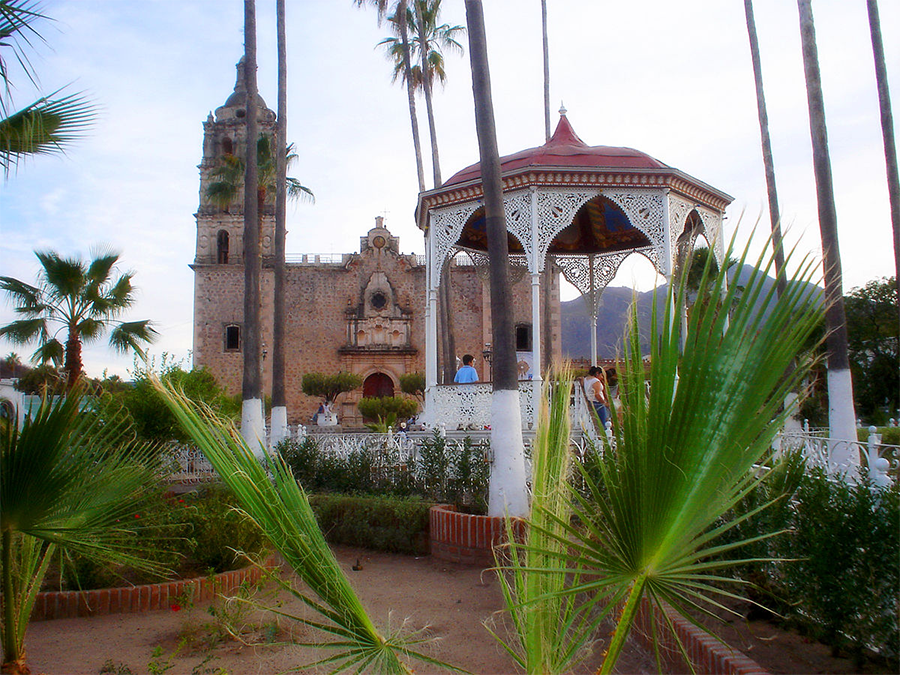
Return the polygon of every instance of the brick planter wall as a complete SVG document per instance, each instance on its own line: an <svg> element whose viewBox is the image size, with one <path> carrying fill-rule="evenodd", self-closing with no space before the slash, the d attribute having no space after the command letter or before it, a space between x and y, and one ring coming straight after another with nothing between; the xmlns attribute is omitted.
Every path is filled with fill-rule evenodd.
<svg viewBox="0 0 900 675"><path fill-rule="evenodd" d="M453 505L438 505L431 508L429 513L430 551L433 557L450 562L490 567L495 565L493 546L506 540L506 526L503 517L496 517L475 515L458 512ZM524 523L516 519L514 526L517 538L524 532Z"/></svg>
<svg viewBox="0 0 900 675"><path fill-rule="evenodd" d="M631 635L637 642L652 653L654 648L652 638L655 632L659 646L664 673L695 673L699 675L769 675L766 670L737 650L724 644L688 621L670 607L665 606L665 613L672 626L660 615L659 611L652 608L648 600L644 598L635 619ZM675 639L676 634L694 667L689 667Z"/></svg>
<svg viewBox="0 0 900 675"><path fill-rule="evenodd" d="M167 609L193 589L193 601L199 602L213 599L217 594L232 591L245 582L256 583L262 576L262 571L256 565L242 569L221 573L212 577L206 577L137 586L79 591L45 592L39 593L30 620L44 620L139 612L151 610ZM264 564L269 568L274 567L275 563L273 558Z"/></svg>

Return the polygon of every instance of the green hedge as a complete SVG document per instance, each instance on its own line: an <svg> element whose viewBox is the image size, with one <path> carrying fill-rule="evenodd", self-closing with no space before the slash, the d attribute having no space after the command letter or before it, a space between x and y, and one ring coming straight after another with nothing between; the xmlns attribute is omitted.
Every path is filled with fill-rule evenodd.
<svg viewBox="0 0 900 675"><path fill-rule="evenodd" d="M428 513L432 504L416 499L405 499L385 497L370 497L334 494L310 495L310 502L321 528L329 542L356 546L393 553L428 554Z"/></svg>

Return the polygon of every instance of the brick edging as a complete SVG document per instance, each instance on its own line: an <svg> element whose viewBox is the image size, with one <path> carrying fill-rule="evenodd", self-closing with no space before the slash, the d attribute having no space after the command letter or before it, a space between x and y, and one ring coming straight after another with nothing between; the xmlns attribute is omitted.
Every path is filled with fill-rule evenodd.
<svg viewBox="0 0 900 675"><path fill-rule="evenodd" d="M189 593L195 603L213 599L217 594L232 591L245 582L255 583L262 578L263 571L254 565L242 569L225 572L212 576L136 586L76 591L51 591L38 593L31 617L32 621L139 612L170 608L177 600L185 598ZM275 566L274 558L263 563L267 569Z"/></svg>
<svg viewBox="0 0 900 675"><path fill-rule="evenodd" d="M505 518L461 513L453 505L435 505L429 511L429 541L431 555L438 559L450 562L488 567L495 566L493 547L506 539L506 529ZM517 537L521 536L524 531L524 522L518 519L514 519L513 527Z"/></svg>
<svg viewBox="0 0 900 675"><path fill-rule="evenodd" d="M655 633L664 668L669 672L692 672L678 646L675 635L681 643L697 675L769 675L768 671L738 650L723 643L690 622L668 605L662 605L668 622L660 614L650 603L647 598L643 598L632 629L632 637L646 649L654 650L652 637Z"/></svg>

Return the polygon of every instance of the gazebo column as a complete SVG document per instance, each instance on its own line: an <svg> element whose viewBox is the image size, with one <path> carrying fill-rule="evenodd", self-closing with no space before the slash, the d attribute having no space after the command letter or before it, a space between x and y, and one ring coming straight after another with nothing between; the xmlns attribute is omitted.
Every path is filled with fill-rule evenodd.
<svg viewBox="0 0 900 675"><path fill-rule="evenodd" d="M530 264L531 274L532 306L532 361L533 381L532 402L535 415L540 408L540 402L542 382L541 359L541 313L540 262L544 258L540 249L538 201L536 187L532 186L530 190L531 232L532 247Z"/></svg>
<svg viewBox="0 0 900 675"><path fill-rule="evenodd" d="M433 425L437 424L435 388L437 384L437 295L433 280L435 276L434 271L435 258L434 253L433 230L430 229L426 236L426 288L425 317L426 374L425 406L426 422Z"/></svg>
<svg viewBox="0 0 900 675"><path fill-rule="evenodd" d="M591 353L591 366L597 365L598 356L597 333L597 299L596 295L594 270L595 256L589 253L588 260L590 287L590 295L589 295L591 307L590 311L591 321L591 331L590 335Z"/></svg>

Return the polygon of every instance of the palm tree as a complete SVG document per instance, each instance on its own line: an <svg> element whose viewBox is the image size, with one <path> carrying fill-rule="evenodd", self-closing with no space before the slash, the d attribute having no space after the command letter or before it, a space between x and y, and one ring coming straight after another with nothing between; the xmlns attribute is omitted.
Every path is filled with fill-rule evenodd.
<svg viewBox="0 0 900 675"><path fill-rule="evenodd" d="M251 447L262 449L265 437L265 426L261 379L260 291L260 211L258 203L258 192L259 180L257 158L258 121L257 116L257 46L255 0L244 0L244 71L246 87L246 142L243 185L244 193L243 231L244 261L244 288L243 309L244 337L242 347L243 366L242 381L242 405L241 430Z"/></svg>
<svg viewBox="0 0 900 675"><path fill-rule="evenodd" d="M147 529L147 520L132 517L143 509L159 482L157 448L136 441L122 414L104 410L102 415L90 407L85 408L79 387L54 403L47 398L19 431L16 425L6 425L0 433L0 500L0 574L4 599L2 621L2 673L29 673L26 663L25 636L31 612L51 560L58 551L75 553L106 563L122 563L150 571L163 572L155 565L140 559L141 552L152 550L154 542L138 531Z"/></svg>
<svg viewBox="0 0 900 675"><path fill-rule="evenodd" d="M426 191L420 138L416 108L414 82L410 74L411 70L411 59L408 27L407 22L407 0L397 0L393 5L393 13L397 18L397 24L403 58L403 68L406 75L404 80L407 86L407 94L416 163L419 192ZM358 8L369 4L376 8L379 25L388 13L391 3L387 0L353 0Z"/></svg>
<svg viewBox="0 0 900 675"><path fill-rule="evenodd" d="M437 23L440 19L440 0L413 0L414 11L404 4L404 14L400 16L400 2L389 20L398 36L385 38L378 45L385 48L388 56L394 63L392 82L401 81L424 93L431 142L434 188L442 184L436 128L433 109L433 83L436 78L442 85L446 82L443 49L463 53L463 48L456 38L464 32L464 27ZM438 300L438 305L444 381L452 382L456 369L455 344L450 295L450 265L445 265L442 269ZM404 27L410 27L419 40L406 47L403 35ZM419 64L407 66L407 50L410 61L419 56Z"/></svg>
<svg viewBox="0 0 900 675"><path fill-rule="evenodd" d="M867 0L868 14L873 51L884 147L894 244L895 262L895 280L900 293L900 179L894 134L892 112L878 9L876 0Z"/></svg>
<svg viewBox="0 0 900 675"><path fill-rule="evenodd" d="M488 243L493 350L493 384L491 430L491 445L494 456L490 481L489 514L495 516L506 514L522 516L528 513L528 507L516 360L512 295L508 271L509 256L506 225L502 197L501 173L493 111L482 2L478 0L466 0L466 8L476 125L478 138Z"/></svg>
<svg viewBox="0 0 900 675"><path fill-rule="evenodd" d="M9 95L12 87L6 62L0 52L0 78L4 91L0 98L0 167L5 175L21 161L29 156L61 152L91 126L96 116L96 107L79 93L59 96L62 90L58 90L16 110ZM0 46L11 48L15 61L21 65L27 77L35 84L37 79L27 53L34 42L44 40L31 24L48 17L41 13L39 5L31 0L0 0Z"/></svg>
<svg viewBox="0 0 900 675"><path fill-rule="evenodd" d="M758 41L752 5L752 0L744 0L744 4L756 93L765 176L766 180L776 275L779 293L784 293L786 281L782 276L784 264L784 258L780 220L780 212L778 202L773 159L762 76Z"/></svg>
<svg viewBox="0 0 900 675"><path fill-rule="evenodd" d="M270 441L274 448L287 434L287 417L285 383L284 324L286 313L284 291L286 230L286 155L276 151L275 184L276 190L274 247L275 251L275 262L273 286L274 303L273 316L272 408L270 430ZM286 147L287 105L287 75L285 5L284 0L276 0L276 24L278 57L277 76L278 80L276 133L275 148Z"/></svg>
<svg viewBox="0 0 900 675"><path fill-rule="evenodd" d="M283 118L279 115L279 122L276 131L275 147L286 147L283 153L274 152L271 138L265 134L259 134L256 145L257 181L255 208L257 221L256 234L256 265L259 266L259 240L262 230L261 222L269 194L276 193L275 268L275 296L273 362L273 410L280 406L282 413L273 412L273 421L284 415L284 425L280 421L278 429L283 429L286 419L284 387L284 355L283 348L284 298L281 290L283 286L285 243L285 205L286 197L314 202L314 193L296 178L284 176L287 167L297 159L292 145L284 146L278 128L286 117L286 111ZM237 155L225 154L211 174L212 181L207 188L207 196L211 202L222 208L228 209L240 195L244 188L245 162ZM279 403L275 402L276 391L280 387ZM245 247L245 266L249 254Z"/></svg>
<svg viewBox="0 0 900 675"><path fill-rule="evenodd" d="M813 17L809 0L798 0L803 58L807 91L820 229L823 251L826 322L830 437L842 442L833 449L832 462L842 471L852 475L860 461L854 444L857 438L852 384L849 362L847 333L843 299L841 258L838 243L837 222L832 175L827 140L824 106Z"/></svg>
<svg viewBox="0 0 900 675"><path fill-rule="evenodd" d="M551 136L550 101L550 82L549 59L549 48L547 16L547 0L541 0L542 47L543 59L543 82L544 104L545 141L549 141Z"/></svg>
<svg viewBox="0 0 900 675"><path fill-rule="evenodd" d="M152 342L157 334L148 320L125 322L116 321L135 302L135 290L132 285L133 272L113 277L119 255L114 253L100 253L89 264L79 258L63 258L54 251L35 253L42 266L36 287L10 277L0 277L0 288L8 293L18 315L24 317L0 328L0 335L17 344L40 343L32 358L35 363L64 363L68 389L72 387L83 373L82 344L99 339L109 329L109 345L121 352L132 350L142 356L142 345Z"/></svg>
<svg viewBox="0 0 900 675"><path fill-rule="evenodd" d="M742 519L723 523L721 517L765 478L753 466L769 455L772 441L789 411L782 408L783 396L800 384L812 360L788 368L817 328L821 315L816 298L803 290L816 267L812 260L799 261L795 279L781 295L767 282L772 260L759 259L741 292L726 283L726 270L715 271L709 258L701 276L700 293L706 297L723 297L724 303L698 304L690 315L688 331L682 336L679 306L685 301L685 286L670 286L666 304L653 303L652 332L648 375L640 342L637 312L632 312L621 384L623 415L611 414L614 438L581 473L587 489L583 495L568 486L568 499L559 499L551 488L565 462L544 463L548 440L564 453L569 447L567 429L568 387L557 399L561 412L552 415L550 429L539 431L535 449L535 472L543 468L550 476L534 476L535 504L525 545L512 548L526 557L522 564L515 557L510 567L518 584L506 603L515 618L534 607L534 616L516 620L525 663L534 663L533 673L566 672L567 659L594 638L599 623L612 615L617 620L600 673L612 672L642 598L660 610L664 601L686 616L697 616L735 593L720 584L727 579L719 572L741 562L741 547L752 542L735 537L732 530ZM666 307L658 325L656 307ZM718 540L731 530L730 543ZM556 610L558 619L540 614Z"/></svg>

